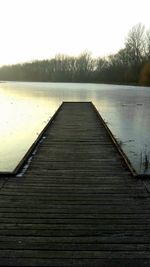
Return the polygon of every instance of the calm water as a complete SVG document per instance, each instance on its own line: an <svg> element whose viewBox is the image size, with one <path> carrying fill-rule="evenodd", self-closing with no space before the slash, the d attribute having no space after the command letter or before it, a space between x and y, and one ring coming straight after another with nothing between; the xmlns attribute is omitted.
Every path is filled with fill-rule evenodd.
<svg viewBox="0 0 150 267"><path fill-rule="evenodd" d="M139 173L148 172L150 173L150 164L147 169L145 164L145 160L150 160L150 125L149 121L150 115L150 88L117 85L95 84L56 83L31 83L9 82L7 83L0 83L0 123L1 127L0 136L1 143L0 156L0 171L12 171L24 155L53 114L61 103L63 101L92 101L115 136L132 163L134 167Z"/></svg>

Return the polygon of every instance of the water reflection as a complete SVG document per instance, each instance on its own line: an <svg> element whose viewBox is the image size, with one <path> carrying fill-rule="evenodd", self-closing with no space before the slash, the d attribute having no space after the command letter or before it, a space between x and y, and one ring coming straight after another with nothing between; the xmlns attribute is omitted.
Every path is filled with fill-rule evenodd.
<svg viewBox="0 0 150 267"><path fill-rule="evenodd" d="M0 111L3 116L1 114L0 121L1 129L0 136L1 140L0 161L0 171L12 171L21 159L52 115L56 110L62 101L92 101L95 105L122 146L122 147L139 173L150 171L149 161L150 141L149 137L150 129L149 123L150 111L150 88L112 85L59 83L28 83L10 82L8 83L0 84Z"/></svg>

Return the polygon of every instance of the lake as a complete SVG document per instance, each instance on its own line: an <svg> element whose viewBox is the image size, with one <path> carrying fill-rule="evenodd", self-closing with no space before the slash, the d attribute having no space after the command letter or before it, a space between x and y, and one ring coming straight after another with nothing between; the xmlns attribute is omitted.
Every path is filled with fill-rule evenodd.
<svg viewBox="0 0 150 267"><path fill-rule="evenodd" d="M0 83L0 123L1 127L0 136L1 143L0 156L0 172L9 172L13 171L49 120L62 102L63 101L92 101L98 110L119 143L131 162L133 166L139 174L144 173L150 173L150 165L144 164L150 160L150 88L146 87L139 87L119 85L95 84L67 83L42 83L20 82L7 82L5 83Z"/></svg>

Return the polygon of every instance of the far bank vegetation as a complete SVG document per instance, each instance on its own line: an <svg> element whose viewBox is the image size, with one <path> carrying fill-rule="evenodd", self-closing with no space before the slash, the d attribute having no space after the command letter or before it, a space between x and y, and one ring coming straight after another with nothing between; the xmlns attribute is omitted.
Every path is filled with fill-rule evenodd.
<svg viewBox="0 0 150 267"><path fill-rule="evenodd" d="M43 60L20 64L13 65L9 66L2 66L0 69L0 80L7 81L11 80L20 81L31 81L54 82L85 82L108 83L137 84L143 85L150 86L150 30L146 31L144 26L140 23L132 28L129 32L124 44L124 47L115 54L104 57L92 58L90 52L85 51L77 57L70 56L64 55L57 55L53 58L48 60Z"/></svg>

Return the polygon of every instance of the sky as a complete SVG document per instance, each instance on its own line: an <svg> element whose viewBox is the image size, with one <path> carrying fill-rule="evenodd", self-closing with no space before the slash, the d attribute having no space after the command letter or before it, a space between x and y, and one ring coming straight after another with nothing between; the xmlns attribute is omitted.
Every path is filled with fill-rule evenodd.
<svg viewBox="0 0 150 267"><path fill-rule="evenodd" d="M135 25L140 22L145 25L146 29L150 29L150 20L149 16L150 4L150 0L0 0L0 65L20 63L34 60L49 59L58 54L72 55L76 56L85 51L90 51L93 57L104 56L115 53L124 46L125 39L130 29Z"/></svg>

